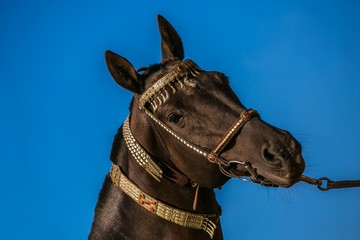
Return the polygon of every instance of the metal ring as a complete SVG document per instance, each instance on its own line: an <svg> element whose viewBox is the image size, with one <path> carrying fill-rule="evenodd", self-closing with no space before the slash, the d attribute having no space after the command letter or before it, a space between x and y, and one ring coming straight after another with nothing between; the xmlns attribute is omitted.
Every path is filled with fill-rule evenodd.
<svg viewBox="0 0 360 240"><path fill-rule="evenodd" d="M322 178L319 178L317 186L319 190L323 191L327 191L331 188L329 188L329 183L332 182L329 178L325 177L320 177ZM323 186L324 184L324 188Z"/></svg>

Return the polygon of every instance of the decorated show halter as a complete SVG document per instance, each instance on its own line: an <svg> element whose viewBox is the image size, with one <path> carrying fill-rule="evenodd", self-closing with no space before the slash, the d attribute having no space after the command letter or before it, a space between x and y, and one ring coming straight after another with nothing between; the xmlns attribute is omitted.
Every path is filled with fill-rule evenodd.
<svg viewBox="0 0 360 240"><path fill-rule="evenodd" d="M250 120L255 117L259 117L258 112L252 109L242 112L239 117L226 133L215 147L209 152L201 149L191 143L168 127L147 109L147 105L152 106L154 112L158 107L156 100L160 106L164 102L169 98L167 88L171 88L174 94L176 92L175 83L178 83L182 89L185 80L190 77L197 77L203 70L198 67L191 59L187 59L182 62L178 63L171 71L157 81L141 95L139 102L139 108L147 114L152 120L169 133L182 144L196 153L201 155L211 163L218 164L222 173L229 177L234 177L234 174L225 169L231 164L223 160L220 156L221 152L241 128ZM235 162L241 164L246 165L246 162Z"/></svg>
<svg viewBox="0 0 360 240"><path fill-rule="evenodd" d="M158 80L142 94L139 100L139 107L150 119L184 145L189 149L207 159L210 163L218 165L221 172L226 176L232 178L238 178L245 181L251 181L266 186L278 186L263 177L258 175L255 169L251 167L250 163L239 161L225 161L220 155L222 151L247 122L254 118L260 118L256 110L251 109L243 111L237 119L215 147L209 152L199 148L191 143L168 127L153 114L148 108L152 106L152 111L155 112L159 106L168 100L170 90L174 94L177 90L177 86L183 89L184 82L190 77L196 77L204 71L191 60L187 59L175 65L173 69ZM126 194L143 207L149 211L162 218L182 226L195 229L201 229L209 234L212 239L215 232L219 214L196 214L184 211L170 206L156 199L143 191L124 175L119 166L112 164L110 175L114 185L123 190ZM162 170L146 151L137 141L130 131L129 116L125 120L122 128L125 141L130 152L139 165L145 169L156 181L160 182L162 178L163 174ZM333 181L325 177L316 179L305 176L301 176L298 180L317 185L320 190L325 191L336 188L360 187L360 180L350 181ZM249 177L245 178L236 174L236 170L231 167L239 164L244 166L248 172ZM194 183L197 188L194 203L194 211L196 207L196 202L199 185Z"/></svg>

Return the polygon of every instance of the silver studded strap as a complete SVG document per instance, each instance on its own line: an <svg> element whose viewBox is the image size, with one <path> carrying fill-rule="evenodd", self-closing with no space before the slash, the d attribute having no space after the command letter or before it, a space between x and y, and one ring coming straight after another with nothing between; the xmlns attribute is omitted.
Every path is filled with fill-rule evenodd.
<svg viewBox="0 0 360 240"><path fill-rule="evenodd" d="M156 123L162 128L172 135L174 137L180 142L190 149L199 154L203 156L203 157L207 157L208 155L209 154L192 144L179 135L171 129L150 112L146 109L144 109L144 112Z"/></svg>
<svg viewBox="0 0 360 240"><path fill-rule="evenodd" d="M220 141L213 150L209 153L199 148L182 137L172 130L149 111L145 108L144 111L152 120L178 140L180 142L190 149L208 159L208 161L212 163L216 163L220 165L225 163L220 157L221 152L224 148L236 134L245 124L247 122L258 115L257 111L252 109L244 111Z"/></svg>
<svg viewBox="0 0 360 240"><path fill-rule="evenodd" d="M160 182L160 180L162 177L162 171L160 167L155 163L149 155L141 146L134 137L131 132L130 128L129 119L129 115L124 122L123 127L122 127L124 139L128 148L132 155L139 165L145 169L153 178Z"/></svg>

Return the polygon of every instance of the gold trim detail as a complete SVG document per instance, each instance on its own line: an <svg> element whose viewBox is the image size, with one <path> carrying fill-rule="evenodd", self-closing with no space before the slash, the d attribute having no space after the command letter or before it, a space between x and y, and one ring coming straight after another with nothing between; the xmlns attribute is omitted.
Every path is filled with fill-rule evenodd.
<svg viewBox="0 0 360 240"><path fill-rule="evenodd" d="M119 166L112 164L110 174L113 184L120 189L141 206L150 212L164 219L184 227L196 229L200 229L208 233L211 239L213 238L215 231L217 227L215 223L210 220L210 218L216 218L219 216L216 214L196 214L184 211L170 206L156 199L144 192L129 179L124 175Z"/></svg>
<svg viewBox="0 0 360 240"><path fill-rule="evenodd" d="M147 102L150 102L154 112L156 111L158 107L162 104L168 99L169 95L168 91L165 89L168 85L174 94L176 90L173 85L177 81L180 85L182 89L183 84L180 80L184 77L190 75L195 77L199 75L202 71L200 67L190 59L187 59L182 62L178 63L172 70L157 81L142 94L139 101L139 105L140 109L144 109ZM162 93L159 95L162 97L155 97L158 93Z"/></svg>
<svg viewBox="0 0 360 240"><path fill-rule="evenodd" d="M223 138L221 140L211 152L210 154L217 157L219 156L221 152L224 148L234 136L245 124L246 123L254 117L259 115L257 111L252 109L250 109L241 113L239 118L237 120L227 132Z"/></svg>

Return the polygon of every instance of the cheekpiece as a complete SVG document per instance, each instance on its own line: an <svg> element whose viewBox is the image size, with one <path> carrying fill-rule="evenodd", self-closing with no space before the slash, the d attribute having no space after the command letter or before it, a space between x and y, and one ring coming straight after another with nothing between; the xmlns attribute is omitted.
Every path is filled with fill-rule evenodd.
<svg viewBox="0 0 360 240"><path fill-rule="evenodd" d="M200 67L190 59L187 59L183 61L175 65L175 66L172 70L157 81L142 94L139 101L139 105L140 109L144 109L147 104L151 105L155 112L159 106L168 100L169 96L169 91L171 90L173 94L177 91L176 87L177 83L182 89L184 85L183 81L185 77L195 77L199 75L202 71Z"/></svg>

